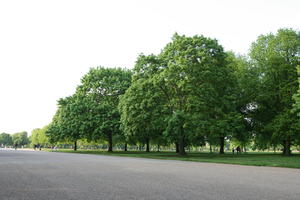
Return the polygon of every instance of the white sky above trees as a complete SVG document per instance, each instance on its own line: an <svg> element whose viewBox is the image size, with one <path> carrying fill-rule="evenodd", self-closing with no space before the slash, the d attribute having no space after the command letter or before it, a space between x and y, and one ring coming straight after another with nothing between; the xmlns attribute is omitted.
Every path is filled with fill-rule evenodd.
<svg viewBox="0 0 300 200"><path fill-rule="evenodd" d="M300 10L300 0L294 0L146 0L111 0L107 1L93 0L53 0L49 1L37 0L0 0L0 132L14 133L25 130L30 133L32 129L41 127L50 123L56 109L56 100L72 94L79 83L82 76L88 72L89 68L99 66L132 68L139 53L158 53L168 43L175 32L190 36L198 34L218 39L219 43L224 46L225 50L232 50L237 53L245 54L254 40L260 35L275 31L280 28L291 28L299 30Z"/></svg>

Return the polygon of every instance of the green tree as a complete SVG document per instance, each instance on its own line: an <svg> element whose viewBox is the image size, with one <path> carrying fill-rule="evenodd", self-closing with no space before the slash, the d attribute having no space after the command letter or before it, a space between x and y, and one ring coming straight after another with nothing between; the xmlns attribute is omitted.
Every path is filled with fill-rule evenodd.
<svg viewBox="0 0 300 200"><path fill-rule="evenodd" d="M125 93L125 92L131 83L131 77L132 73L128 70L123 69L119 68L110 68L98 67L96 68L92 68L81 80L81 85L77 89L76 94L80 97L81 101L85 101L86 110L85 115L87 120L81 120L86 122L85 129L89 131L85 133L86 139L96 141L100 139L104 139L108 141L108 151L113 151L113 134L121 134L120 129L120 116L118 108L119 100L120 96Z"/></svg>
<svg viewBox="0 0 300 200"><path fill-rule="evenodd" d="M298 88L297 93L293 95L294 102L292 112L295 116L296 113L298 122L297 124L299 124L300 110L300 66L297 66L298 80L299 87ZM295 138L295 142L299 145L300 145L300 136L298 133L298 137Z"/></svg>
<svg viewBox="0 0 300 200"><path fill-rule="evenodd" d="M198 36L188 37L175 34L171 42L164 48L159 56L162 64L156 76L154 76L154 83L160 87L167 100L167 105L173 113L169 116L168 128L166 130L167 135L177 139L179 146L179 154L185 155L185 146L191 142L196 135L211 134L219 135L220 143L220 153L224 153L224 141L227 135L224 130L224 126L229 127L227 117L231 116L234 109L231 102L234 100L233 91L235 81L232 70L226 62L227 55L217 41L203 36Z"/></svg>
<svg viewBox="0 0 300 200"><path fill-rule="evenodd" d="M259 71L257 66L253 64L249 58L241 55L236 55L232 52L227 52L227 60L228 64L233 70L236 81L234 95L235 93L235 101L232 102L236 110L236 111L231 121L232 123L232 128L234 129L231 135L231 138L234 142L236 144L242 147L242 148L249 144L253 138L254 132L254 121L253 114L255 111L257 106L256 99L257 93L257 89L259 85Z"/></svg>
<svg viewBox="0 0 300 200"><path fill-rule="evenodd" d="M66 141L73 142L74 146L73 145L75 152L77 149L77 142L78 140L86 138L87 128L86 124L90 122L85 118L87 117L86 112L87 107L85 103L84 104L84 99L81 98L76 94L73 95L65 98L58 99L58 109L53 119L51 124L49 126L46 131L46 135L50 138L50 142L53 143L60 141Z"/></svg>
<svg viewBox="0 0 300 200"><path fill-rule="evenodd" d="M120 111L121 115L121 120L123 129L127 137L134 137L140 142L146 144L146 151L149 152L150 150L150 141L158 144L163 143L163 138L162 134L164 130L164 117L166 117L166 113L162 96L160 92L149 80L145 79L134 80L131 86L121 98L119 106ZM158 140L159 137L162 140Z"/></svg>
<svg viewBox="0 0 300 200"><path fill-rule="evenodd" d="M28 135L27 137L27 132L25 131L21 132L19 132L12 135L12 140L14 145L19 146L23 146L28 144L29 142Z"/></svg>
<svg viewBox="0 0 300 200"><path fill-rule="evenodd" d="M52 119L52 120L47 129L45 133L49 140L50 145L51 144L54 144L58 142L63 140L64 139L62 135L60 133L60 113L62 112L62 108L60 107L58 107L55 114Z"/></svg>
<svg viewBox="0 0 300 200"><path fill-rule="evenodd" d="M32 130L30 138L31 144L32 145L34 145L39 144L43 146L47 146L49 143L48 137L46 135L46 131L48 130L48 126L46 126L42 128L39 128Z"/></svg>
<svg viewBox="0 0 300 200"><path fill-rule="evenodd" d="M297 66L298 82L298 88L297 92L293 95L294 102L292 112L297 114L298 117L300 117L300 66Z"/></svg>
<svg viewBox="0 0 300 200"><path fill-rule="evenodd" d="M298 88L296 67L300 64L300 33L290 29L281 29L275 34L261 35L256 42L252 44L250 55L253 60L255 65L257 65L260 71L259 78L260 85L257 89L257 107L255 115L255 125L257 129L257 138L263 138L262 141L270 141L270 144L276 145L278 143L283 144L283 155L291 155L290 147L297 136L298 129L297 127L298 121L295 115L291 114L293 102L292 96L296 93Z"/></svg>
<svg viewBox="0 0 300 200"><path fill-rule="evenodd" d="M10 134L6 133L1 133L0 136L0 146L9 146L13 144L12 137Z"/></svg>

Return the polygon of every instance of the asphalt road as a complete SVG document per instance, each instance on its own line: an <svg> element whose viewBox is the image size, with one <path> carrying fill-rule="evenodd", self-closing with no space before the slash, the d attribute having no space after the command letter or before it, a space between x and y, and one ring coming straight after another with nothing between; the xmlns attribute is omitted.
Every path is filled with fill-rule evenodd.
<svg viewBox="0 0 300 200"><path fill-rule="evenodd" d="M217 200L221 199L234 200L268 200L300 200L300 169L243 166L205 163L161 160L107 156L76 154L26 151L0 150L0 200L96 200L101 199L105 200L116 199L124 200L129 199L150 199L157 200L161 199L180 200Z"/></svg>

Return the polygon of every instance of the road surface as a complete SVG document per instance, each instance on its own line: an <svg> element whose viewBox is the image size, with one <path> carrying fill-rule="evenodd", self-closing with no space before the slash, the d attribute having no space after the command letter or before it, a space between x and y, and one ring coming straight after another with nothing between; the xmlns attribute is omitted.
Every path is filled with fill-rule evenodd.
<svg viewBox="0 0 300 200"><path fill-rule="evenodd" d="M164 199L177 200L218 200L222 199L231 200L284 200L300 200L300 169L243 166L220 164L163 160L94 155L30 151L0 150L0 200L101 200L115 199L124 200L130 199L145 200L151 199L156 200Z"/></svg>

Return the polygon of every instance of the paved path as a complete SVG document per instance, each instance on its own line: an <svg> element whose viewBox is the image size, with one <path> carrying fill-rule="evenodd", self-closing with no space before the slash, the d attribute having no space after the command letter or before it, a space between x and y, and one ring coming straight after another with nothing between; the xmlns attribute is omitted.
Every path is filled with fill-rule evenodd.
<svg viewBox="0 0 300 200"><path fill-rule="evenodd" d="M129 199L150 199L157 200L161 199L180 200L217 200L221 199L234 200L246 200L250 199L257 200L290 200L300 200L300 169L275 168L203 163L159 160L148 159L75 154L26 151L0 150L0 200L96 200L101 199L105 200L116 199L124 200Z"/></svg>

